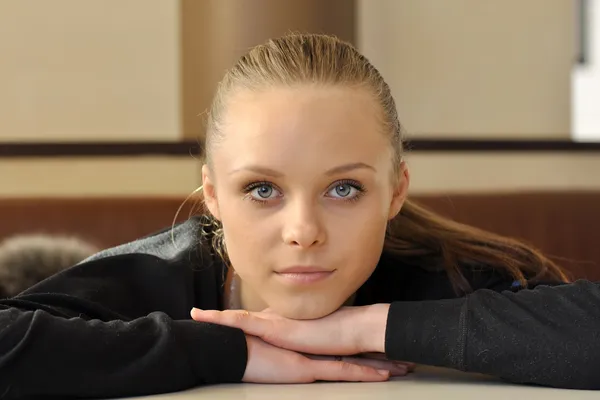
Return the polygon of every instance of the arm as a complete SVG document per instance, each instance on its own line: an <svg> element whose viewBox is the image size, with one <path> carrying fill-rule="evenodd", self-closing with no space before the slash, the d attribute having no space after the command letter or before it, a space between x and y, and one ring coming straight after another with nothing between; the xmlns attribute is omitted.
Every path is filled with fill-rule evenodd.
<svg viewBox="0 0 600 400"><path fill-rule="evenodd" d="M27 311L14 307L0 305L0 398L7 399L38 395L50 396L107 397L151 394L180 390L203 383L241 381L246 364L246 341L243 333L235 329L194 322L190 320L172 320L166 314L158 312L129 321L115 320L111 321L87 320L79 317L67 318L55 316L43 310Z"/></svg>
<svg viewBox="0 0 600 400"><path fill-rule="evenodd" d="M152 394L180 390L204 383L240 381L244 373L247 355L245 335L240 330L191 321L188 313L193 306L216 307L220 268L210 263L210 257L198 251L194 225L192 221L175 228L176 246L172 245L170 230L153 236L105 251L36 285L13 299L0 300L0 398L7 399L38 395L44 396L109 397Z"/></svg>
<svg viewBox="0 0 600 400"><path fill-rule="evenodd" d="M413 302L395 302L390 305L385 336L385 351L389 358L445 367L497 376L513 382L577 389L600 389L600 284L581 280L574 283L557 286L543 286L516 292L506 291L498 292L486 289L478 290L464 298Z"/></svg>

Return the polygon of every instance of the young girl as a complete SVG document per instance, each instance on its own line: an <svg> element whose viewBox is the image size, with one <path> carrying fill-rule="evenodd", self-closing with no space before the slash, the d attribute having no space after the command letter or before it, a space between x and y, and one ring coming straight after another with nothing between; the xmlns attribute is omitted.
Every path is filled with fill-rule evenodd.
<svg viewBox="0 0 600 400"><path fill-rule="evenodd" d="M546 257L520 243L446 220L406 200L410 174L403 160L402 133L390 89L375 68L349 44L324 35L288 35L252 49L228 72L220 84L209 115L206 140L206 162L202 170L204 202L208 212L157 234L99 253L0 304L0 398L18 398L30 395L96 397L139 395L181 390L198 385L225 382L299 383L320 380L349 381L382 381L407 372L412 362L494 375L510 381L567 388L600 389L600 290L597 284L581 280L570 284L559 268Z"/></svg>

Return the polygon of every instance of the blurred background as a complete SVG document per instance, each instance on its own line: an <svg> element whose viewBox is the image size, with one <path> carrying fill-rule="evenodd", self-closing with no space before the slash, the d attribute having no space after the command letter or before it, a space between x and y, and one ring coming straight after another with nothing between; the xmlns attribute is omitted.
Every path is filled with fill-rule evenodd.
<svg viewBox="0 0 600 400"><path fill-rule="evenodd" d="M296 31L331 33L352 42L373 62L393 89L401 121L410 135L411 192L413 197L456 219L528 241L563 260L576 275L600 279L600 252L595 231L600 219L600 0L88 0L0 0L0 240L16 233L39 231L80 235L104 248L169 225L183 199L200 184L199 144L204 129L203 118L218 80L243 52L270 37Z"/></svg>

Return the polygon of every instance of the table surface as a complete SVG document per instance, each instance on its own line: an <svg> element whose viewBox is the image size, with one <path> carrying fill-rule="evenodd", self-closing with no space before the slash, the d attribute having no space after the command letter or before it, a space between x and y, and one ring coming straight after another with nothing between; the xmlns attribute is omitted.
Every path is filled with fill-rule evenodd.
<svg viewBox="0 0 600 400"><path fill-rule="evenodd" d="M134 398L138 400L193 400L211 399L215 400L230 399L259 400L312 400L316 399L339 400L364 399L374 400L423 399L458 399L463 400L530 399L541 399L545 400L564 399L574 400L583 399L600 399L600 392L559 389L507 383L494 378L476 374L469 374L447 369L428 367L417 367L416 371L404 377L394 378L387 382L371 383L333 383L329 382L292 385L234 384L206 386L176 393Z"/></svg>

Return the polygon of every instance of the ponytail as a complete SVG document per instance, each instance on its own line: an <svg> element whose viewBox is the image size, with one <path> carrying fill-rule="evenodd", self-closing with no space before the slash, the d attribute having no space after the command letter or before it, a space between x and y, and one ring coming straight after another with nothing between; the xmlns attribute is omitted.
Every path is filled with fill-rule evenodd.
<svg viewBox="0 0 600 400"><path fill-rule="evenodd" d="M472 289L462 272L465 264L486 266L507 272L525 288L529 279L550 279L565 282L570 281L560 267L538 250L514 239L505 237L454 221L437 214L411 201L406 201L398 215L391 222L385 239L384 250L401 258L406 266L446 270L455 291L459 294L470 293Z"/></svg>

